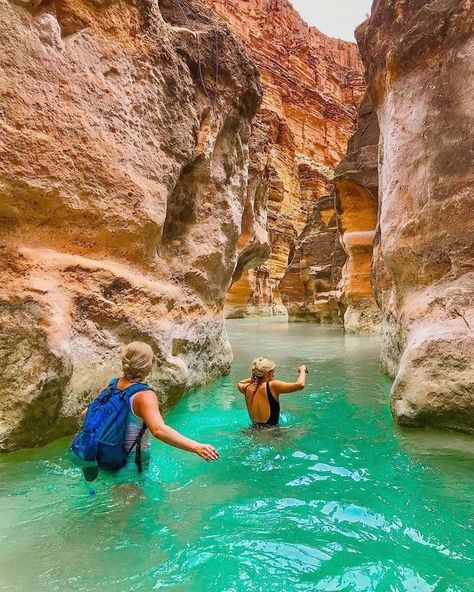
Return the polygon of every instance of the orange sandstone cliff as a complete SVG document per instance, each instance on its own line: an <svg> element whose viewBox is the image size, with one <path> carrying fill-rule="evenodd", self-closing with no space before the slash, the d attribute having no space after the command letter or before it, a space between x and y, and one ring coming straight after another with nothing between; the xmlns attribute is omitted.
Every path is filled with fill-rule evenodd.
<svg viewBox="0 0 474 592"><path fill-rule="evenodd" d="M91 0L23 1L0 0L0 245L1 284L0 289L0 450L39 445L72 430L81 409L117 369L121 345L136 338L152 344L159 362L152 384L163 394L174 395L228 371L232 355L223 324L224 299L234 269L248 177L248 147L250 123L260 103L258 72L234 37L209 11L188 0L95 1Z"/></svg>
<svg viewBox="0 0 474 592"><path fill-rule="evenodd" d="M334 169L345 154L348 139L354 131L357 119L357 108L364 91L363 70L355 44L330 38L305 23L287 0L205 0L215 13L221 16L244 43L247 52L259 68L264 93L262 106L253 124L253 134L260 138L252 145L250 158L255 170L250 172L247 215L243 221L239 263L227 301L228 315L233 316L284 311L279 285L290 263L295 271L299 264L294 259L296 242L305 241L301 235L312 218L317 201L328 196L331 190L327 183L332 179ZM307 284L307 269L300 274L291 272L285 278L285 304L296 313L311 313L301 298ZM320 296L318 308L339 314L334 306L335 286L331 286L331 296ZM256 213L257 224L251 220L250 212ZM256 183L260 192L256 203L255 197ZM331 233L325 235L331 242L335 236ZM317 254L313 254L314 263L318 267ZM319 320L319 312L313 319Z"/></svg>
<svg viewBox="0 0 474 592"><path fill-rule="evenodd" d="M341 241L347 254L347 259L342 270L342 280L339 287L338 298L341 308L344 313L344 327L346 331L356 333L381 333L381 313L373 295L372 278L373 246L377 221L378 201L378 153L379 131L378 121L369 96L365 95L359 109L359 121L358 128L349 142L347 155L336 168L334 182L336 193L336 203L338 223Z"/></svg>

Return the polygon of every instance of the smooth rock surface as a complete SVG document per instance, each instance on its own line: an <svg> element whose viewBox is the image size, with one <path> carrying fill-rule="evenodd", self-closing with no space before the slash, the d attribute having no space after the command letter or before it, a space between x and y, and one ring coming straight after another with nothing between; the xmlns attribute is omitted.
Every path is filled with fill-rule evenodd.
<svg viewBox="0 0 474 592"><path fill-rule="evenodd" d="M378 154L379 128L376 114L371 104L370 97L366 94L359 108L359 121L357 130L348 143L347 155L336 168L334 182L336 193L336 204L339 229L342 243L347 254L347 260L342 270L342 278L338 297L344 312L344 329L351 333L381 333L381 312L374 298L371 271L373 256L373 246L378 210Z"/></svg>
<svg viewBox="0 0 474 592"><path fill-rule="evenodd" d="M230 32L198 3L180 0L128 2L122 1L15 2L0 0L0 72L0 218L1 222L0 349L0 450L39 445L75 429L77 415L104 382L119 371L119 352L124 343L138 339L151 343L159 359L152 381L160 396L174 396L229 371L231 352L223 324L222 307L234 268L248 177L248 145L251 119L259 106L261 94L256 69Z"/></svg>
<svg viewBox="0 0 474 592"><path fill-rule="evenodd" d="M371 18L357 30L357 38L368 73L369 91L378 116L381 131L379 177L380 204L374 267L376 294L384 315L383 367L395 378L391 394L392 414L399 424L413 426L431 425L441 428L474 432L474 219L472 215L474 199L474 6L470 0L380 0L374 4Z"/></svg>

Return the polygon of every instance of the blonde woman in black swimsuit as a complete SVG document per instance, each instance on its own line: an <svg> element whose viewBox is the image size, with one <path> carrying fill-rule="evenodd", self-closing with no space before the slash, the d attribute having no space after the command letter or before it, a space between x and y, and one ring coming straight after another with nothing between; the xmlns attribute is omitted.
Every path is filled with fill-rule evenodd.
<svg viewBox="0 0 474 592"><path fill-rule="evenodd" d="M260 428L273 427L278 425L280 414L280 405L279 398L280 394L292 393L301 390L305 388L306 374L308 372L307 368L304 364L298 368L298 378L296 382L290 383L279 381L274 378L276 364L271 360L264 357L259 357L254 360L252 364L252 377L241 381L237 385L240 392L245 395L247 409L254 426Z"/></svg>

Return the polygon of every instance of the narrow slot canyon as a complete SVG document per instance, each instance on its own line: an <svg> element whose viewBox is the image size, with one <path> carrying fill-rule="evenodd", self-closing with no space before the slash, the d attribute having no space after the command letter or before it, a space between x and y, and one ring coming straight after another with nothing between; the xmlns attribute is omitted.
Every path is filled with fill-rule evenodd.
<svg viewBox="0 0 474 592"><path fill-rule="evenodd" d="M115 349L132 336L155 345L162 369L156 385L171 398L230 370L231 354L222 317L264 316L343 326L347 333L383 334L382 367L394 380L391 397L393 418L404 425L431 425L464 431L474 430L472 379L472 180L470 168L472 115L465 102L471 91L472 29L468 2L449 3L435 13L448 31L444 37L438 25L423 54L410 65L410 53L432 24L429 8L392 0L375 3L371 17L357 29L357 44L330 38L305 23L288 1L205 0L206 7L183 0L94 6L86 0L18 2L3 0L2 13L7 16L2 67L8 74L2 120L2 350L1 364L10 379L1 387L6 409L20 387L25 394L21 407L5 415L0 431L3 449L40 444L71 430L78 406L97 387ZM41 430L23 429L25 417L37 409L53 426ZM431 92L419 69L439 58ZM435 139L447 119L444 144ZM11 374L25 354L23 372ZM376 44L369 41L380 26ZM384 53L392 44L396 53Z"/></svg>
<svg viewBox="0 0 474 592"><path fill-rule="evenodd" d="M470 0L0 0L0 506L0 589L9 592L435 592L473 592L474 414L474 3Z"/></svg>
<svg viewBox="0 0 474 592"><path fill-rule="evenodd" d="M228 317L287 315L288 320L341 325L347 333L383 334L381 367L394 381L390 399L394 421L407 426L431 426L470 432L474 430L473 334L473 226L469 208L472 204L472 110L466 108L465 96L471 94L468 81L472 81L472 8L464 1L431 11L428 6L416 7L406 2L374 3L372 16L356 30L362 64L352 45L322 37L319 32L308 28L287 2L274 3L272 18L267 18L268 3L255 0L243 11L232 2L208 1L245 43L262 74L263 107L272 111L280 129L254 145L251 160L265 163L261 166L259 210L253 211L261 226L265 219L271 253L263 264L247 260L227 296L225 312ZM436 33L424 53L410 64L410 48L425 39L432 25ZM440 60L430 91L428 79L418 76L418 69L436 59ZM444 218L443 198L457 214ZM435 136L445 127L446 145L438 143ZM255 235L246 233L246 250L251 249ZM461 212L463 233L453 230ZM456 162L449 157L449 143L455 146ZM449 93L457 97L464 93L456 105L447 99ZM394 55L385 53L392 43L396 49ZM450 108L456 109L453 120L447 115ZM451 191L447 178L457 179ZM253 123L252 134L257 135L258 124ZM450 31L444 38L441 23ZM261 229L255 244L266 235ZM441 378L444 369L449 369L449 377Z"/></svg>

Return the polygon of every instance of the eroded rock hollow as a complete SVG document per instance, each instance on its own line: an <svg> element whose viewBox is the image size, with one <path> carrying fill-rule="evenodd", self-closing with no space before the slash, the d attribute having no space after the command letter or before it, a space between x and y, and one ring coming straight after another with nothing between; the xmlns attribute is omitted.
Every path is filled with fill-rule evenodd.
<svg viewBox="0 0 474 592"><path fill-rule="evenodd" d="M336 201L337 217L341 240L347 256L342 272L342 280L339 287L338 298L344 314L344 327L346 331L354 333L379 333L381 329L381 312L374 298L371 277L372 257L378 207L378 153L379 131L377 116L371 104L370 98L367 94L360 105L358 129L348 143L348 153L335 170L334 184L336 191Z"/></svg>
<svg viewBox="0 0 474 592"><path fill-rule="evenodd" d="M0 71L0 217L1 221L0 350L0 449L39 445L74 429L76 416L93 393L116 372L121 345L137 338L150 343L158 355L158 369L151 381L161 394L174 395L229 371L231 353L221 314L234 267L248 177L248 145L251 119L259 106L261 95L257 71L231 33L199 4L185 0L149 0L96 2L91 0L46 1L0 0Z"/></svg>
<svg viewBox="0 0 474 592"><path fill-rule="evenodd" d="M474 219L472 215L474 190L474 7L470 0L379 0L374 3L371 17L357 30L357 38L367 71L370 95L380 123L379 212L375 243L374 275L376 295L384 316L383 366L395 379L391 394L392 413L396 421L404 425L420 426L425 425L474 432Z"/></svg>

